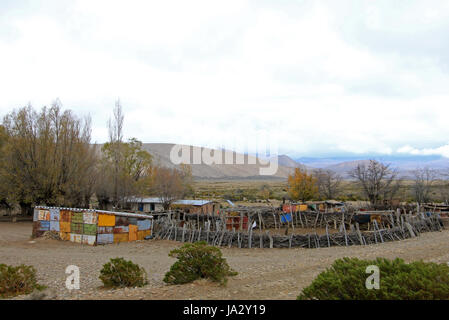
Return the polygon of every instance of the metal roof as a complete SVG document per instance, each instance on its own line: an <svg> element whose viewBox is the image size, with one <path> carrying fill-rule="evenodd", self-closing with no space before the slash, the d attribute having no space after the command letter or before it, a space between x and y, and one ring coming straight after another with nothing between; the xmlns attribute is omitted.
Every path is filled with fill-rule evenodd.
<svg viewBox="0 0 449 320"><path fill-rule="evenodd" d="M184 200L177 200L172 203L172 204L177 205L186 205L201 206L212 202L214 201L208 200L200 200L186 199ZM146 198L132 198L128 199L128 202L141 203L152 203L161 204L163 203L161 199L159 198L152 197L148 197Z"/></svg>
<svg viewBox="0 0 449 320"><path fill-rule="evenodd" d="M101 210L91 209L72 208L58 207L37 206L34 208L41 209L58 209L62 210L79 211L86 212L86 211L90 212L94 212L119 216L131 217L142 218L151 219L154 217L150 215L132 213L122 212L117 212Z"/></svg>

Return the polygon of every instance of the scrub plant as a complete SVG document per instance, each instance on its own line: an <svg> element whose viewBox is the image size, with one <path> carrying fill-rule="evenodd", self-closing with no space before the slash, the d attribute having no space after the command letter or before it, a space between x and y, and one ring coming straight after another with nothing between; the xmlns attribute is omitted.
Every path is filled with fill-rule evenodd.
<svg viewBox="0 0 449 320"><path fill-rule="evenodd" d="M227 282L227 277L237 275L237 272L231 269L223 257L220 249L212 246L208 246L206 242L202 241L203 242L189 243L185 244L183 247L173 250L169 253L169 256L179 259L171 267L169 272L167 272L163 280L165 282L169 284L185 284L203 278L225 285Z"/></svg>
<svg viewBox="0 0 449 320"><path fill-rule="evenodd" d="M138 265L133 263L132 261L128 261L123 258L115 258L109 260L111 261L105 264L100 272L100 279L103 283L104 287L109 288L138 287L142 287L148 284L147 274L145 270Z"/></svg>
<svg viewBox="0 0 449 320"><path fill-rule="evenodd" d="M0 298L8 298L20 295L32 293L35 289L40 291L46 288L45 286L39 284L37 281L35 268L32 266L23 265L15 266L11 266L4 264L0 264Z"/></svg>

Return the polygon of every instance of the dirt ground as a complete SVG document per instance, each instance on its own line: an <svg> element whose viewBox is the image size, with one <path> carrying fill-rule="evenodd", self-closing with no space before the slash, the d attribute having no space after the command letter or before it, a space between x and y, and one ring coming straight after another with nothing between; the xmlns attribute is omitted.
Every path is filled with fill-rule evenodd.
<svg viewBox="0 0 449 320"><path fill-rule="evenodd" d="M22 264L33 265L37 269L39 282L47 286L46 298L59 299L236 299L293 299L322 271L331 265L335 259L347 256L372 259L378 257L394 258L399 256L408 262L418 260L445 263L449 262L449 230L423 234L418 238L369 246L338 247L314 249L254 249L222 248L223 253L228 262L239 274L235 277L230 278L227 286L223 287L207 281L198 281L186 285L168 286L161 280L176 259L168 257L168 252L182 244L173 241L153 240L93 247L55 240L38 239L31 241L31 223L20 222L18 223L0 223L0 263L15 265ZM113 257L125 257L146 268L149 278L149 285L143 288L107 290L101 288L101 282L98 277L103 264ZM66 277L65 270L68 265L76 265L81 269L80 290L69 291L65 286ZM30 298L22 296L18 299Z"/></svg>

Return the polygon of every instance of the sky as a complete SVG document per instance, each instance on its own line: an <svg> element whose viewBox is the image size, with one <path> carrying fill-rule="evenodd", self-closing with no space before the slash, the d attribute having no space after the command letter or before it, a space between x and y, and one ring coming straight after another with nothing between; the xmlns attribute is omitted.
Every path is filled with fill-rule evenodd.
<svg viewBox="0 0 449 320"><path fill-rule="evenodd" d="M36 108L49 105L56 99L80 116L92 116L92 141L100 143L107 141L107 124L116 100L120 99L125 116L125 138L135 137L144 142L163 142L238 149L244 145L250 151L267 140L281 152L294 157L352 155L449 156L449 0L308 1L266 0L187 1L41 0L0 0L0 116L30 103Z"/></svg>

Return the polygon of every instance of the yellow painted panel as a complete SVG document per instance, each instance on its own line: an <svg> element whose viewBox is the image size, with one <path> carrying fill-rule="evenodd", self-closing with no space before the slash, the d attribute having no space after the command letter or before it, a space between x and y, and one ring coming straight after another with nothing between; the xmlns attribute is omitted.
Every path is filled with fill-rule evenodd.
<svg viewBox="0 0 449 320"><path fill-rule="evenodd" d="M129 241L136 241L137 239L138 226L136 225L131 225L130 223L129 228Z"/></svg>
<svg viewBox="0 0 449 320"><path fill-rule="evenodd" d="M66 232L61 232L59 233L61 240L66 241L70 241L70 233Z"/></svg>
<svg viewBox="0 0 449 320"><path fill-rule="evenodd" d="M59 222L60 226L60 232L69 233L71 232L71 223L69 222L65 222L61 221Z"/></svg>
<svg viewBox="0 0 449 320"><path fill-rule="evenodd" d="M138 231L137 236L137 240L144 240L145 236L145 231Z"/></svg>
<svg viewBox="0 0 449 320"><path fill-rule="evenodd" d="M117 233L119 234L114 234L114 243L124 242L128 242L129 240L129 234L127 233Z"/></svg>
<svg viewBox="0 0 449 320"><path fill-rule="evenodd" d="M114 215L99 214L98 219L98 226L102 227L115 226L115 220L116 220Z"/></svg>

